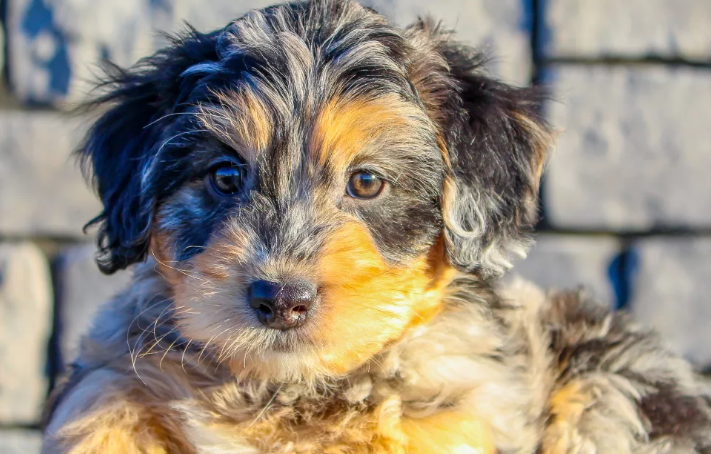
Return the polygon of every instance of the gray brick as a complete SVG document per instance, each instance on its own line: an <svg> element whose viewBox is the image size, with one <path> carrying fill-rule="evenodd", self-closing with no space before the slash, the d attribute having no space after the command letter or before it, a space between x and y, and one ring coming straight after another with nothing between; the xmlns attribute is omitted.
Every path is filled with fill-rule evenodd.
<svg viewBox="0 0 711 454"><path fill-rule="evenodd" d="M52 297L51 280L47 262L41 251L35 246L29 243L16 244L0 243L0 362L2 369L0 376L0 424L26 424L38 422L45 396L47 383L45 378L46 356L52 321Z"/></svg>
<svg viewBox="0 0 711 454"><path fill-rule="evenodd" d="M81 335L85 333L98 306L108 300L116 293L126 286L130 277L130 272L122 271L108 277L99 271L94 261L95 245L90 245L68 247L59 254L56 268L57 272L57 280L59 284L57 291L59 318L61 329L60 347L63 361L71 361L76 353L76 346Z"/></svg>
<svg viewBox="0 0 711 454"><path fill-rule="evenodd" d="M615 298L609 275L609 268L616 255L621 251L620 241L613 237L603 236L589 236L554 234L543 234L536 237L536 243L530 252L527 258L514 264L511 274L521 276L545 288L572 289L582 287L591 292L596 299L607 304L612 304Z"/></svg>
<svg viewBox="0 0 711 454"><path fill-rule="evenodd" d="M185 20L199 30L206 31L220 28L226 25L228 21L238 18L250 10L264 8L281 2L273 0L206 0L202 1L188 0L163 0L156 2L152 2L152 26L158 30L174 31L182 28Z"/></svg>
<svg viewBox="0 0 711 454"><path fill-rule="evenodd" d="M41 450L42 438L40 431L28 430L20 430L0 429L0 454L39 454Z"/></svg>
<svg viewBox="0 0 711 454"><path fill-rule="evenodd" d="M8 0L8 30L13 38L10 42L10 80L14 93L24 101L60 105L83 98L90 90L97 73L96 64L105 56L122 66L129 66L166 43L157 31L174 32L184 28L183 21L187 20L201 30L206 31L223 26L228 21L255 7L263 7L275 2L267 0L211 0L206 2L193 0L97 0L93 1L65 0L42 1L28 0Z"/></svg>
<svg viewBox="0 0 711 454"><path fill-rule="evenodd" d="M548 220L558 227L612 230L643 230L663 226L694 228L711 226L711 210L700 208L711 206L711 186L708 182L708 170L711 166L711 129L708 122L708 107L711 103L711 70L650 66L575 66L557 65L548 72L558 102L548 105L548 111L552 124L564 128L548 169L545 196Z"/></svg>
<svg viewBox="0 0 711 454"><path fill-rule="evenodd" d="M102 57L107 56L124 65L132 63L150 51L152 45L147 22L149 17L148 0L99 0L90 2L73 0L38 1L32 0L8 0L7 29L12 38L9 42L9 73L11 86L16 95L27 102L58 103L71 94L75 98L86 90L83 80L94 79L95 65Z"/></svg>
<svg viewBox="0 0 711 454"><path fill-rule="evenodd" d="M128 66L163 45L165 41L155 31L174 32L183 28L182 21L187 20L199 30L206 31L220 27L249 10L274 4L274 0L211 0L207 1L187 0L98 0L94 1L62 0L45 1L27 0L8 0L8 31L14 39L10 40L10 80L14 93L23 101L64 105L66 101L78 100L87 94L96 73L96 63L105 56L123 66ZM497 58L492 64L496 72L515 82L526 83L530 77L530 61L528 36L524 28L524 11L520 0L488 0L480 2L469 2L465 0L445 0L438 3L434 14L459 31L462 39L492 50ZM410 23L416 15L432 8L423 0L408 2L401 0L369 0L374 4L403 23Z"/></svg>
<svg viewBox="0 0 711 454"><path fill-rule="evenodd" d="M671 238L659 237L641 240L635 245L638 256L638 270L634 283L631 308L636 318L647 326L653 327L660 332L670 347L677 352L685 355L698 364L707 367L711 366L711 297L711 237L681 238Z"/></svg>
<svg viewBox="0 0 711 454"><path fill-rule="evenodd" d="M437 20L441 20L445 28L453 29L456 33L455 38L467 44L481 48L493 57L488 66L492 72L505 80L522 85L529 84L531 73L530 37L529 31L525 25L528 19L526 7L528 0L442 0L435 2L428 0L366 0L361 2L374 7L403 26L413 23L418 16L429 15Z"/></svg>
<svg viewBox="0 0 711 454"><path fill-rule="evenodd" d="M546 0L545 17L547 33L544 46L547 54L554 57L583 57L587 58L610 57L645 57L649 55L670 58L682 58L690 60L708 60L711 56L711 28L708 23L711 16L711 3L707 0L600 0L592 1Z"/></svg>
<svg viewBox="0 0 711 454"><path fill-rule="evenodd" d="M81 229L83 224L99 212L98 201L83 181L77 163L69 156L80 138L78 123L48 112L27 112L8 110L0 113L0 235L41 235L83 237Z"/></svg>

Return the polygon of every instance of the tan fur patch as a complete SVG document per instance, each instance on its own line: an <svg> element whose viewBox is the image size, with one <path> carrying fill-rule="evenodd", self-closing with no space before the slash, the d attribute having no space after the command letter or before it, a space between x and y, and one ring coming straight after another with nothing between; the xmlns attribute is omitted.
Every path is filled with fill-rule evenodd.
<svg viewBox="0 0 711 454"><path fill-rule="evenodd" d="M269 114L268 108L257 94L247 89L243 89L237 92L228 94L216 94L220 104L219 106L201 106L200 116L205 128L213 132L227 145L240 152L243 158L252 162L256 160L256 156L268 148L271 141L273 127Z"/></svg>
<svg viewBox="0 0 711 454"><path fill-rule="evenodd" d="M407 437L407 454L429 454L433 453L452 454L492 454L496 452L490 429L485 422L474 418L469 414L453 412L443 412L425 419L404 419L402 423L403 431Z"/></svg>
<svg viewBox="0 0 711 454"><path fill-rule="evenodd" d="M164 428L159 417L146 407L128 400L118 399L84 415L64 426L54 436L60 445L68 444L72 448L66 454L93 454L100 453L113 454L190 454L194 453L193 448L174 431L169 434Z"/></svg>
<svg viewBox="0 0 711 454"><path fill-rule="evenodd" d="M554 392L550 399L549 410L552 419L546 431L542 446L542 454L566 454L574 447L583 446L584 438L578 431L581 419L585 412L594 401L594 397L584 392L582 383L578 381L573 381Z"/></svg>
<svg viewBox="0 0 711 454"><path fill-rule="evenodd" d="M122 402L104 407L97 413L90 413L80 419L74 421L63 428L58 435L62 438L70 439L76 437L80 440L71 448L70 454L120 453L131 454L168 454L166 447L160 440L162 429L153 421L147 420L141 409L136 408L127 402Z"/></svg>
<svg viewBox="0 0 711 454"><path fill-rule="evenodd" d="M355 368L381 350L387 343L400 337L408 326L424 323L436 315L441 306L444 287L450 282L454 272L443 260L443 249L439 246L434 248L430 257L422 257L407 266L395 267L386 264L366 230L361 224L353 222L332 234L317 265L317 277L323 288L322 305L323 314L317 324L319 328L313 335L314 343L323 346L321 356L324 365L332 374L339 375Z"/></svg>
<svg viewBox="0 0 711 454"><path fill-rule="evenodd" d="M157 263L157 267L168 283L175 286L180 280L182 273L180 269L175 267L172 258L172 252L169 252L169 244L171 244L171 240L168 235L155 228L153 234L151 235L149 253Z"/></svg>
<svg viewBox="0 0 711 454"><path fill-rule="evenodd" d="M316 119L309 148L312 158L319 165L330 165L333 169L344 170L358 153L374 142L381 136L387 134L388 139L396 141L400 135L404 140L410 140L408 127L410 123L408 116L412 114L413 106L405 103L393 95L386 95L377 100L369 101L356 100L348 101L336 98L327 104Z"/></svg>
<svg viewBox="0 0 711 454"><path fill-rule="evenodd" d="M548 152L555 139L555 135L545 128L524 114L520 113L514 113L516 120L526 128L533 145L534 154L531 165L532 172L530 177L530 181L536 193L537 192L545 165L549 154Z"/></svg>

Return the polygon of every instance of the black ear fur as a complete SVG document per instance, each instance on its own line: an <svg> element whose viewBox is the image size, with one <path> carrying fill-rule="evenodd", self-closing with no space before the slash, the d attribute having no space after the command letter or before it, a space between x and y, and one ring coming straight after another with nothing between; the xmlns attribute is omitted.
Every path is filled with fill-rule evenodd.
<svg viewBox="0 0 711 454"><path fill-rule="evenodd" d="M89 130L82 145L77 150L85 174L89 176L103 203L103 211L84 228L99 225L97 263L102 272L110 274L144 259L148 250L153 214L158 195L156 187L144 180L144 172L154 155L161 136L162 126L154 123L163 116L174 112L189 90L181 76L186 69L197 63L217 59L215 48L216 34L205 35L190 29L185 35L172 39L173 45L151 57L141 61L128 71L109 63L104 64L105 78L98 88L105 90L105 94L83 106L87 109L104 106L108 107Z"/></svg>
<svg viewBox="0 0 711 454"><path fill-rule="evenodd" d="M483 57L473 49L456 43L429 21L420 21L409 30L416 47L420 49L420 56L413 59L419 83L418 88L431 115L439 127L450 163L450 174L444 189L442 205L448 259L455 267L466 272L475 272L485 276L502 274L510 266L509 253L525 254L528 244L527 233L537 221L537 200L540 176L551 139L550 130L539 110L539 104L545 97L541 90L534 88L516 88L487 76L483 70ZM429 49L422 53L424 41L429 42Z"/></svg>

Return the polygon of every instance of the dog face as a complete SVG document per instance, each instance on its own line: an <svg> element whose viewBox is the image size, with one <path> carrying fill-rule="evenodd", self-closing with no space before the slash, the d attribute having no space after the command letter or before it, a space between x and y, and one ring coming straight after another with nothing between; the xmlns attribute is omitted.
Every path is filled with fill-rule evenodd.
<svg viewBox="0 0 711 454"><path fill-rule="evenodd" d="M479 58L425 21L403 30L389 26L380 15L355 3L331 0L283 5L254 12L209 35L191 31L130 71L110 70L107 94L97 102L111 105L92 128L80 152L91 168L105 210L94 222L99 224L100 268L109 273L154 255L170 287L182 336L210 347L219 360L228 361L237 372L281 379L339 375L357 367L411 327L436 315L455 270L479 274L484 278L501 273L507 266L507 250L523 249L525 231L534 221L537 187L547 141L547 129L535 110L536 93L503 85L481 74Z"/></svg>

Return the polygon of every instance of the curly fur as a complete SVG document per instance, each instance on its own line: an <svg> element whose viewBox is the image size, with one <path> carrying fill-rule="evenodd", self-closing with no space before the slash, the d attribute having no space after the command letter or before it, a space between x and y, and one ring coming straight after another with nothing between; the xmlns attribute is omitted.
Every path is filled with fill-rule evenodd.
<svg viewBox="0 0 711 454"><path fill-rule="evenodd" d="M521 281L499 292L471 276L459 275L451 284L446 307L431 323L414 329L350 374L313 383L237 378L211 354L178 337L171 339L170 304L164 281L149 264L136 273L141 283L104 306L92 332L84 341L74 375L64 386L49 425L46 452L99 452L98 447L115 447L116 452L152 452L147 446L156 445L155 452L248 453L457 452L457 443L491 448L480 452L539 452L702 453L711 447L708 424L711 413L706 399L688 364L663 350L653 336L575 293L554 293L547 296L530 284ZM413 429L432 418L452 418L438 437L436 430L423 436ZM114 443L126 436L136 445L135 450L121 451ZM461 434L453 423L460 424L467 429ZM151 444L141 445L141 437L147 437ZM432 443L424 450L419 443ZM480 424L478 431L467 425Z"/></svg>
<svg viewBox="0 0 711 454"><path fill-rule="evenodd" d="M510 267L509 254L525 254L536 212L538 186L552 134L539 112L540 90L511 87L486 75L481 57L426 19L399 30L374 11L344 0L317 0L256 10L207 35L191 30L130 70L109 68L105 94L94 103L105 108L78 151L105 207L92 223L99 225L99 266L107 274L135 264L133 283L100 310L66 381L55 390L47 406L44 453L306 454L505 453L711 453L711 406L689 364L665 351L656 337L633 324L625 315L610 313L580 293L544 292L522 281L503 288L496 278ZM247 302L252 284L263 280L285 285L294 280L311 282L318 293L304 324L284 331L266 326ZM229 197L217 194L209 179L215 162L236 162L244 176L241 188ZM376 198L358 201L344 190L352 174L368 170L387 183Z"/></svg>

